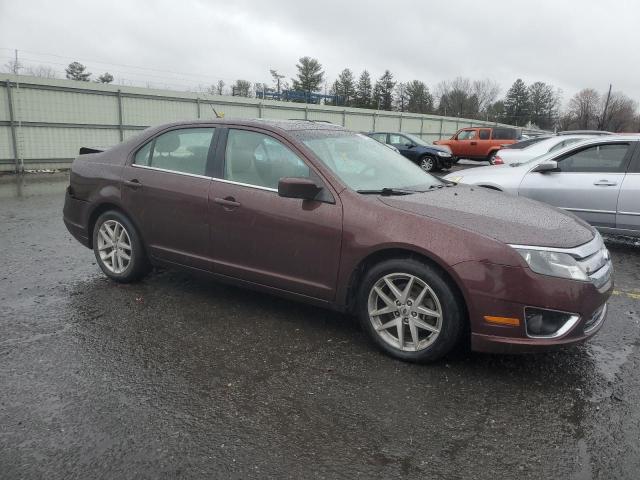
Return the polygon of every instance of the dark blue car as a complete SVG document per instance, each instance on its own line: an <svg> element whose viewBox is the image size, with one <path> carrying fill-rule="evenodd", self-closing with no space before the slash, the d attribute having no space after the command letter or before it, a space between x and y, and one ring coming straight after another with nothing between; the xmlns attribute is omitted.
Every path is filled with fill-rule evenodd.
<svg viewBox="0 0 640 480"><path fill-rule="evenodd" d="M419 137L408 133L390 132L370 132L367 135L382 143L395 147L404 156L420 166L424 170L428 172L435 170L449 169L452 166L454 159L450 151L442 147L431 145L427 143Z"/></svg>

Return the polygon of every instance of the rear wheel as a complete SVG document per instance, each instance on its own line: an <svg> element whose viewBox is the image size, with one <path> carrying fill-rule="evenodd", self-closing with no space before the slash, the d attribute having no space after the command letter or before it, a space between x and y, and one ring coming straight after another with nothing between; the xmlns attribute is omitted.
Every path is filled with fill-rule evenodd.
<svg viewBox="0 0 640 480"><path fill-rule="evenodd" d="M385 261L375 266L367 272L361 284L358 299L358 313L362 326L377 346L390 355L405 361L420 362L434 361L449 353L460 340L464 329L464 309L462 301L444 276L434 268L414 259L396 259Z"/></svg>
<svg viewBox="0 0 640 480"><path fill-rule="evenodd" d="M497 151L493 150L489 155L487 159L491 165L494 165L494 160L497 153Z"/></svg>
<svg viewBox="0 0 640 480"><path fill-rule="evenodd" d="M128 283L138 280L148 273L150 266L139 235L130 220L123 214L117 211L108 211L99 216L95 224L93 234L93 247L96 259L101 269L112 280L122 283Z"/></svg>

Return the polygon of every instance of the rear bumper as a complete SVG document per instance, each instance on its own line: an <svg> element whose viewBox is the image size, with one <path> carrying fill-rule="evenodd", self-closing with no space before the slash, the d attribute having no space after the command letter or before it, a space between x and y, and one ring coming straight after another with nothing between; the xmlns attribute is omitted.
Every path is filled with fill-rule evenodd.
<svg viewBox="0 0 640 480"><path fill-rule="evenodd" d="M495 353L518 353L539 352L585 341L597 333L604 323L607 315L606 303L613 290L613 281L600 291L590 282L581 282L536 274L527 268L489 264L481 262L465 262L454 267L464 286L469 314L471 334L471 348L476 351ZM526 307L573 313L580 318L562 335L543 337L534 337L527 334L525 314ZM494 324L485 317L499 317L518 320L517 324Z"/></svg>
<svg viewBox="0 0 640 480"><path fill-rule="evenodd" d="M91 249L91 243L87 229L87 224L89 209L89 203L72 197L67 187L63 212L63 220L66 227L73 237L86 247Z"/></svg>

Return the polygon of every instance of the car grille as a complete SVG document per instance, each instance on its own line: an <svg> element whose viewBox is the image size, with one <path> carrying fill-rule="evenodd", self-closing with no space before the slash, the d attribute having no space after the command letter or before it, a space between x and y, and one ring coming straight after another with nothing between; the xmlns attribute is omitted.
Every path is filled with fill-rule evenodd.
<svg viewBox="0 0 640 480"><path fill-rule="evenodd" d="M597 233L594 239L588 243L566 252L573 256L587 274L594 285L599 291L606 291L610 286L613 269L609 253L599 233Z"/></svg>

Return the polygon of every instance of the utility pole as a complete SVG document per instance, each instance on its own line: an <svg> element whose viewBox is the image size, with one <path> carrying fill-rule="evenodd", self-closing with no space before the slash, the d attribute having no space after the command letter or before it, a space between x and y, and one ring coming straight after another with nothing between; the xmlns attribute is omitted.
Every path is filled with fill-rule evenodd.
<svg viewBox="0 0 640 480"><path fill-rule="evenodd" d="M610 100L611 92L612 88L612 84L610 84L606 100L603 111L601 120L600 121L599 130L604 130L604 127L606 119L606 115L608 107Z"/></svg>
<svg viewBox="0 0 640 480"><path fill-rule="evenodd" d="M14 60L12 68L12 73L18 76L21 66L19 62L18 51L16 48L14 51Z"/></svg>

